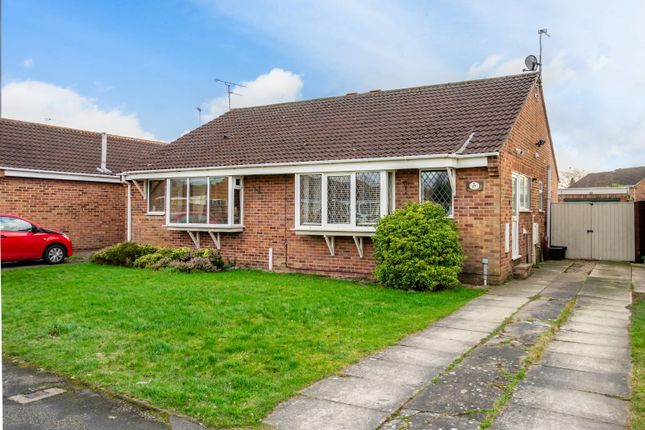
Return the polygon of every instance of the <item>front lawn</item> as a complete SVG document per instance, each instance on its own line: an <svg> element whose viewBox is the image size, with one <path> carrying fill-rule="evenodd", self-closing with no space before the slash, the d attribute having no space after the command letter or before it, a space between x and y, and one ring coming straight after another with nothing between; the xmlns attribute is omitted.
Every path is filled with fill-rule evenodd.
<svg viewBox="0 0 645 430"><path fill-rule="evenodd" d="M632 375L632 410L631 427L633 430L640 429L645 429L645 300L642 299L633 301L632 314L632 325L631 329L633 374Z"/></svg>
<svg viewBox="0 0 645 430"><path fill-rule="evenodd" d="M384 289L374 285L302 275L275 274L253 271L189 274L154 272L146 270L86 264L56 266L2 272L2 309L4 353L88 383L146 400L157 406L190 415L210 426L224 427L255 426L278 403L309 384L336 371L370 353L397 341L407 334L419 330L478 296L480 292L463 288L436 293L408 292Z"/></svg>

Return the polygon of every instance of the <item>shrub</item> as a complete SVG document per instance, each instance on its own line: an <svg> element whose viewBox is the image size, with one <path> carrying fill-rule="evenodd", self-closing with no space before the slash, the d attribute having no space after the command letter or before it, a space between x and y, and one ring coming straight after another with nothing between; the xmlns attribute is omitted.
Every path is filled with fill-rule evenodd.
<svg viewBox="0 0 645 430"><path fill-rule="evenodd" d="M162 259L166 258L158 251L151 254L147 254L140 257L135 260L132 267L141 268L150 268Z"/></svg>
<svg viewBox="0 0 645 430"><path fill-rule="evenodd" d="M460 285L458 275L461 271L464 258L457 228L453 220L447 217L444 208L432 203L411 203L389 215L384 217L378 222L373 240L377 265L375 275L384 286L409 290L436 290L454 287Z"/></svg>
<svg viewBox="0 0 645 430"><path fill-rule="evenodd" d="M132 267L135 261L142 256L156 252L156 248L152 246L133 242L127 241L103 249L95 253L90 257L90 261L99 264L117 265L120 266Z"/></svg>
<svg viewBox="0 0 645 430"><path fill-rule="evenodd" d="M140 268L147 268L153 270L161 270L166 269L183 272L211 272L220 271L233 266L224 262L218 251L206 248L198 250L192 250L188 247L174 248L158 248L133 242L125 242L103 249L92 255L91 261L100 264L109 264Z"/></svg>

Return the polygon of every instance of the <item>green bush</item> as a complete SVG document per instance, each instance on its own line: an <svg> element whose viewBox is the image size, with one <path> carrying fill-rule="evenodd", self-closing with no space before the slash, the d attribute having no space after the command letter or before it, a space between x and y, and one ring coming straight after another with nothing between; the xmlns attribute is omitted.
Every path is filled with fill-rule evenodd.
<svg viewBox="0 0 645 430"><path fill-rule="evenodd" d="M142 255L133 262L131 266L138 268L147 268L153 270L163 270L168 269L173 271L188 272L211 272L220 271L232 266L227 265L216 250L205 248L197 250L192 250L186 247L181 248L159 248L153 253Z"/></svg>
<svg viewBox="0 0 645 430"><path fill-rule="evenodd" d="M90 257L90 261L99 264L115 265L120 266L132 267L136 260L145 255L154 253L158 250L152 246L129 241L127 241L103 249L95 253Z"/></svg>
<svg viewBox="0 0 645 430"><path fill-rule="evenodd" d="M373 240L377 265L375 272L377 279L385 286L398 289L435 291L460 285L458 275L461 271L464 258L463 250L460 243L458 230L453 220L448 218L443 207L432 203L412 203L379 220Z"/></svg>
<svg viewBox="0 0 645 430"><path fill-rule="evenodd" d="M161 253L157 251L157 252L151 254L147 254L140 257L135 260L132 266L136 268L149 268L154 265L160 260L165 258Z"/></svg>

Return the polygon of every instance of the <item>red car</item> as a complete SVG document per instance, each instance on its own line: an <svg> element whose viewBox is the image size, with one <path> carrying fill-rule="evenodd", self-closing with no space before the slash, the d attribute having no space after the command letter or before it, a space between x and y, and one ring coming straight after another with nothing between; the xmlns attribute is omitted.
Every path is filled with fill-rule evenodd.
<svg viewBox="0 0 645 430"><path fill-rule="evenodd" d="M0 214L0 262L43 259L50 264L57 264L63 262L65 258L72 255L72 244L68 236L63 233L47 229L22 217L6 214Z"/></svg>

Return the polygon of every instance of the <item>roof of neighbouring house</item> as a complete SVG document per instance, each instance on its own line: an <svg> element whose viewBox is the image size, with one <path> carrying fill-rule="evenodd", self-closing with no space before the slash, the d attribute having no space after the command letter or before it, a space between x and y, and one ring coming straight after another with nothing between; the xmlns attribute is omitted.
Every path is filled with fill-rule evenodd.
<svg viewBox="0 0 645 430"><path fill-rule="evenodd" d="M639 166L641 167L624 168L611 171L591 173L588 174L570 186L569 188L605 187L608 187L620 185L634 185L645 178L645 166Z"/></svg>
<svg viewBox="0 0 645 430"><path fill-rule="evenodd" d="M0 121L0 168L8 168L38 170L54 172L89 174L103 174L96 169L101 166L101 154L102 140L101 133L3 118ZM107 168L115 175L131 167L165 143L154 141L107 134Z"/></svg>
<svg viewBox="0 0 645 430"><path fill-rule="evenodd" d="M481 154L499 151L538 76L535 72L517 75L395 90L378 91L289 103L234 109L192 131L156 151L134 170L187 169L205 167L262 165L269 164L383 158L449 154L459 151L474 132L462 154Z"/></svg>

